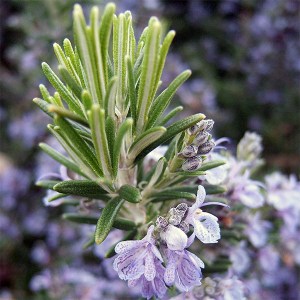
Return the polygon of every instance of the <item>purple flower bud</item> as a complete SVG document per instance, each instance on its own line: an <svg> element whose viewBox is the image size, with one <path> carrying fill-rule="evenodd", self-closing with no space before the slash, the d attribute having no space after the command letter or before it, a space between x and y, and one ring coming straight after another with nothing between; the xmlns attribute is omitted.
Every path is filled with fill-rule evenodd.
<svg viewBox="0 0 300 300"><path fill-rule="evenodd" d="M185 171L195 171L200 167L202 163L202 159L201 156L197 155L184 161L182 165L182 169Z"/></svg>
<svg viewBox="0 0 300 300"><path fill-rule="evenodd" d="M199 147L201 145L207 142L208 140L211 135L207 132L206 131L202 131L198 133L193 141L193 143Z"/></svg>
<svg viewBox="0 0 300 300"><path fill-rule="evenodd" d="M211 119L206 119L208 120L203 120L205 123L203 130L210 132L212 130L214 123L215 122Z"/></svg>
<svg viewBox="0 0 300 300"><path fill-rule="evenodd" d="M176 208L171 208L169 212L169 216L170 215L168 219L169 223L175 226L180 224L182 217L180 214L180 212L177 212Z"/></svg>
<svg viewBox="0 0 300 300"><path fill-rule="evenodd" d="M194 135L200 130L200 126L199 123L201 122L198 123L194 125L189 128L188 129L188 134L190 135Z"/></svg>
<svg viewBox="0 0 300 300"><path fill-rule="evenodd" d="M156 225L158 228L158 229L162 230L166 229L167 225L168 227L168 223L167 219L161 216L159 216L156 221Z"/></svg>
<svg viewBox="0 0 300 300"><path fill-rule="evenodd" d="M209 141L200 146L198 152L200 155L204 155L209 153L215 146L215 143L213 141Z"/></svg>
<svg viewBox="0 0 300 300"><path fill-rule="evenodd" d="M180 204L176 206L176 210L182 211L183 213L184 215L186 211L187 211L188 207L189 206L185 203L180 203Z"/></svg>
<svg viewBox="0 0 300 300"><path fill-rule="evenodd" d="M188 233L189 231L189 224L187 222L183 221L179 224L178 228L182 230L184 233Z"/></svg>
<svg viewBox="0 0 300 300"><path fill-rule="evenodd" d="M195 145L189 145L187 146L183 149L181 153L178 154L179 156L184 157L188 157L188 158L192 157L196 155L198 151L198 147Z"/></svg>

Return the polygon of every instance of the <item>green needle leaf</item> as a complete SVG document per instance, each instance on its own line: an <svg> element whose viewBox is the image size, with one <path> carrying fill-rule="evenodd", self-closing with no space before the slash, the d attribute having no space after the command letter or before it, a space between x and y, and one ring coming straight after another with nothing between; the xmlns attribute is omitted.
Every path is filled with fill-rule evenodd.
<svg viewBox="0 0 300 300"><path fill-rule="evenodd" d="M95 240L96 244L100 244L105 240L111 229L118 213L125 201L119 197L115 197L109 201L103 210L101 215L97 223L95 234Z"/></svg>
<svg viewBox="0 0 300 300"><path fill-rule="evenodd" d="M63 219L77 223L96 225L98 221L99 217L91 216L82 214L72 213L64 213L62 216ZM112 227L116 228L117 229L128 231L132 230L136 228L136 224L133 222L129 220L122 218L116 218L113 223Z"/></svg>
<svg viewBox="0 0 300 300"><path fill-rule="evenodd" d="M147 32L142 68L138 96L137 127L137 132L141 133L142 129L147 122L148 114L149 110L152 100L153 94L153 90L156 90L155 82L156 78L156 72L158 67L159 51L160 43L161 25L159 21L154 17L152 17L149 22L149 29Z"/></svg>
<svg viewBox="0 0 300 300"><path fill-rule="evenodd" d="M103 64L105 82L107 86L108 80L108 74L107 59L109 47L109 43L112 24L113 18L114 13L116 8L114 3L108 3L105 8L101 19L99 32L100 36L101 45L101 52Z"/></svg>
<svg viewBox="0 0 300 300"><path fill-rule="evenodd" d="M88 124L88 122L83 118L77 115L66 109L60 107L56 105L50 105L49 104L48 109L50 113L55 113L60 116L63 117L67 118L85 126L89 125Z"/></svg>
<svg viewBox="0 0 300 300"><path fill-rule="evenodd" d="M82 117L84 117L84 116L81 104L79 100L75 98L72 94L52 70L46 62L42 63L42 68L46 77L52 85L59 93L66 102L70 108L72 110L76 113Z"/></svg>
<svg viewBox="0 0 300 300"><path fill-rule="evenodd" d="M104 109L100 109L100 105L94 104L91 109L88 113L90 124L92 131L92 135L93 141L97 155L98 162L101 167L104 174L107 178L111 178L112 169L111 168L111 161L109 151L107 138L105 128L105 113Z"/></svg>
<svg viewBox="0 0 300 300"><path fill-rule="evenodd" d="M208 184L204 185L205 190L207 194L220 194L225 193L227 189L225 187L218 185L211 185Z"/></svg>
<svg viewBox="0 0 300 300"><path fill-rule="evenodd" d="M132 66L131 61L129 57L128 56L126 61L127 63L128 80L129 96L130 105L131 117L133 118L134 122L134 124L136 124L137 112L136 113L137 107L137 100L135 86L135 80Z"/></svg>
<svg viewBox="0 0 300 300"><path fill-rule="evenodd" d="M176 92L179 87L189 78L191 74L191 70L186 70L176 77L173 81L157 98L153 103L151 107L151 112L149 120L147 124L147 128L148 128L152 127L155 123L157 119L158 119L168 106L172 98Z"/></svg>
<svg viewBox="0 0 300 300"><path fill-rule="evenodd" d="M112 117L108 116L105 122L105 128L107 139L110 156L111 158L113 155L113 151L115 140L116 131L116 127L114 119Z"/></svg>
<svg viewBox="0 0 300 300"><path fill-rule="evenodd" d="M97 162L97 160L94 154L90 148L86 143L76 131L70 123L61 117L56 116L58 117L55 117L55 122L61 129L63 133L64 138L68 141L77 155L80 156L83 161L93 170L96 175L102 176L102 173Z"/></svg>
<svg viewBox="0 0 300 300"><path fill-rule="evenodd" d="M164 117L159 120L158 119L154 125L156 125L163 126L177 114L183 110L183 106L179 106L177 107L172 110Z"/></svg>
<svg viewBox="0 0 300 300"><path fill-rule="evenodd" d="M161 192L154 193L149 197L154 198L152 201L153 202L157 202L169 200L181 199L194 200L196 199L196 195L191 193L186 192L170 191L163 191Z"/></svg>
<svg viewBox="0 0 300 300"><path fill-rule="evenodd" d="M39 106L42 111L43 111L52 118L54 117L54 114L49 111L49 107L52 105L47 102L39 98L34 98L33 101L35 104Z"/></svg>
<svg viewBox="0 0 300 300"><path fill-rule="evenodd" d="M132 186L128 185L123 185L119 190L118 192L121 198L127 201L132 203L136 203L140 202L142 198L139 189L136 188Z"/></svg>
<svg viewBox="0 0 300 300"><path fill-rule="evenodd" d="M53 189L58 192L66 194L80 196L89 198L94 199L107 199L107 192L102 188L95 182L90 180L68 180L59 183L54 186Z"/></svg>
<svg viewBox="0 0 300 300"><path fill-rule="evenodd" d="M132 127L133 121L131 118L129 118L125 120L120 127L116 136L113 152L112 165L113 173L113 177L116 178L118 171L118 170L120 155L121 150L123 141L126 134L126 133L130 131Z"/></svg>
<svg viewBox="0 0 300 300"><path fill-rule="evenodd" d="M156 142L157 140L163 136L166 131L166 128L162 127L155 127L148 130L139 136L132 145L129 150L128 159L128 165L132 164L137 156L146 148Z"/></svg>
<svg viewBox="0 0 300 300"><path fill-rule="evenodd" d="M226 161L220 160L216 160L208 162L202 164L202 166L197 170L200 171L204 171L215 168L222 165L226 164Z"/></svg>
<svg viewBox="0 0 300 300"><path fill-rule="evenodd" d="M56 184L60 183L60 181L54 180L39 180L41 181L37 181L36 184L37 186L49 189L53 189L53 188Z"/></svg>
<svg viewBox="0 0 300 300"><path fill-rule="evenodd" d="M86 176L75 163L70 160L60 153L48 145L44 143L40 143L39 146L40 148L55 160L69 169L73 171L78 174L82 175L82 176L86 177Z"/></svg>
<svg viewBox="0 0 300 300"><path fill-rule="evenodd" d="M62 77L69 87L71 89L78 99L82 98L81 97L82 91L82 87L77 84L77 83L69 73L66 68L60 65L58 68L60 73Z"/></svg>
<svg viewBox="0 0 300 300"><path fill-rule="evenodd" d="M148 187L152 187L153 186L158 182L160 181L163 176L167 166L167 162L165 158L163 157L159 159L156 165L152 176L149 182Z"/></svg>

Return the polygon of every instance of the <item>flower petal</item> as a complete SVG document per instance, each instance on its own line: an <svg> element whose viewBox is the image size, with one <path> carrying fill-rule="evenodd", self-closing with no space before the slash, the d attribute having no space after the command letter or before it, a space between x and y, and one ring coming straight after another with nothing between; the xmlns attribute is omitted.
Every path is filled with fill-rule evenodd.
<svg viewBox="0 0 300 300"><path fill-rule="evenodd" d="M199 220L194 220L194 231L198 239L204 243L217 243L220 238L220 230L217 217L211 214L202 212L200 216Z"/></svg>
<svg viewBox="0 0 300 300"><path fill-rule="evenodd" d="M174 284L175 278L176 262L173 255L170 255L168 259L168 263L164 274L164 280L166 284L170 286Z"/></svg>
<svg viewBox="0 0 300 300"><path fill-rule="evenodd" d="M197 256L194 254L188 251L186 251L186 253L189 257L192 262L193 262L196 267L201 268L205 268L204 262Z"/></svg>
<svg viewBox="0 0 300 300"><path fill-rule="evenodd" d="M200 185L199 184L197 193L196 202L192 205L191 209L194 210L195 210L200 207L203 203L205 199L206 193L206 192L203 186Z"/></svg>
<svg viewBox="0 0 300 300"><path fill-rule="evenodd" d="M154 297L155 292L153 288L152 283L151 281L148 281L144 278L143 277L141 292L143 297L148 299L152 298L153 295Z"/></svg>
<svg viewBox="0 0 300 300"><path fill-rule="evenodd" d="M145 264L144 275L146 279L146 280L151 281L155 278L156 272L155 264L154 262L154 258L152 254L148 252L147 256L145 258Z"/></svg>
<svg viewBox="0 0 300 300"><path fill-rule="evenodd" d="M156 294L159 298L163 298L163 297L165 294L167 290L167 288L164 283L164 282L161 278L157 277L156 277L153 282L153 286L156 292Z"/></svg>
<svg viewBox="0 0 300 300"><path fill-rule="evenodd" d="M118 272L119 277L124 280L130 280L139 278L144 272L144 256L147 252L146 253L145 249L141 248L142 249L137 249L132 251L128 251L124 253L119 255L114 261L113 266L114 270Z"/></svg>
<svg viewBox="0 0 300 300"><path fill-rule="evenodd" d="M170 250L182 250L186 248L187 244L187 237L185 233L181 230L173 225L169 224L167 229L165 232L161 232L161 238L166 241L167 245Z"/></svg>
<svg viewBox="0 0 300 300"><path fill-rule="evenodd" d="M196 267L190 259L189 256L184 253L181 259L181 261L179 265L178 263L177 269L177 273L178 279L176 282L176 287L181 291L187 291L194 287L195 285L199 285L202 277L201 270L200 268Z"/></svg>
<svg viewBox="0 0 300 300"><path fill-rule="evenodd" d="M127 251L131 250L137 247L140 247L143 242L144 244L144 241L138 240L139 241L129 240L131 241L126 241L120 242L116 245L115 250L115 252L119 254L119 253L123 253Z"/></svg>
<svg viewBox="0 0 300 300"><path fill-rule="evenodd" d="M155 245L151 245L151 250L154 255L162 262L163 262L163 259L161 254L158 249Z"/></svg>

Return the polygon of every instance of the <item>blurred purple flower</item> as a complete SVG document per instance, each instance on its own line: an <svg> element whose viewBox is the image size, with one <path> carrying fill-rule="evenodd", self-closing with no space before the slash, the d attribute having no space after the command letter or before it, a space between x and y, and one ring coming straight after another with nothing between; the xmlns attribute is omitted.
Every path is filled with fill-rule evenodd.
<svg viewBox="0 0 300 300"><path fill-rule="evenodd" d="M268 233L272 227L271 223L262 219L261 214L260 212L257 212L253 215L248 213L245 217L247 221L247 226L244 232L254 247L259 248L263 246L267 243L268 235Z"/></svg>

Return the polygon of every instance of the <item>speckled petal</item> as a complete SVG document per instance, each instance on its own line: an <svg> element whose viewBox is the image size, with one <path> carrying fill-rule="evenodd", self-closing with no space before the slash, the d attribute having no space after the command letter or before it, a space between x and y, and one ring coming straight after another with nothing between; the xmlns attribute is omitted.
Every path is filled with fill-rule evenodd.
<svg viewBox="0 0 300 300"><path fill-rule="evenodd" d="M198 188L196 200L196 202L192 205L191 210L193 211L200 207L203 203L205 199L206 195L206 192L203 186L199 185Z"/></svg>
<svg viewBox="0 0 300 300"><path fill-rule="evenodd" d="M155 264L154 262L154 258L152 254L148 252L147 256L145 258L145 266L144 275L146 279L146 280L151 281L155 278L156 272Z"/></svg>
<svg viewBox="0 0 300 300"><path fill-rule="evenodd" d="M170 255L169 255L168 259L168 263L164 274L164 280L166 284L170 286L174 284L175 278L176 264L176 260L175 258L176 254L174 253Z"/></svg>
<svg viewBox="0 0 300 300"><path fill-rule="evenodd" d="M204 243L217 243L220 238L220 230L217 217L216 217L211 214L202 212L200 216L199 220L195 220L193 226L194 224L194 231L198 239Z"/></svg>
<svg viewBox="0 0 300 300"><path fill-rule="evenodd" d="M140 247L144 242L145 241L137 240L139 241L129 240L131 241L126 241L120 242L116 245L115 250L116 253L120 254L133 249L137 247Z"/></svg>

